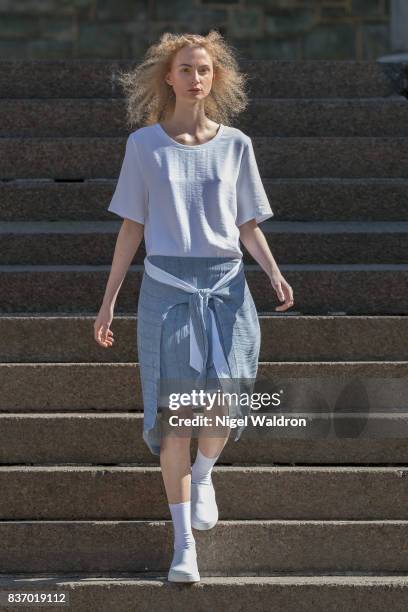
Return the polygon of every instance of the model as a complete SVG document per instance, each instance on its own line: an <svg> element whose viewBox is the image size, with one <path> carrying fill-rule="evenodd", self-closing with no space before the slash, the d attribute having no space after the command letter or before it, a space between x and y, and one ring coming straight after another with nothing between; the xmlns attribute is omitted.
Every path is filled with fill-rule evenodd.
<svg viewBox="0 0 408 612"><path fill-rule="evenodd" d="M205 35L164 33L158 42L149 48L143 61L133 71L120 75L126 93L129 124L143 126L130 133L117 185L108 209L124 219L118 235L110 273L101 307L94 326L95 341L107 349L114 341L111 325L116 298L127 271L144 236L146 254L137 310L137 343L144 408L143 438L153 454L160 455L160 463L174 531L173 557L168 576L169 581L194 582L200 580L193 529L212 529L219 519L211 472L229 437L230 427L202 426L199 431L197 456L191 467L191 425L171 427L169 417L192 417L198 407L192 403L175 408L170 403L183 392L194 389L222 390L222 380L256 379L260 347L260 327L256 307L246 281L240 240L267 275L266 289L271 286L282 303L275 310L284 311L293 305L293 290L281 274L258 224L273 215L258 169L251 138L229 123L248 105L244 74L240 73L233 51L216 29ZM214 415L224 410L218 403L212 409ZM242 427L237 430L236 442L242 433Z"/></svg>

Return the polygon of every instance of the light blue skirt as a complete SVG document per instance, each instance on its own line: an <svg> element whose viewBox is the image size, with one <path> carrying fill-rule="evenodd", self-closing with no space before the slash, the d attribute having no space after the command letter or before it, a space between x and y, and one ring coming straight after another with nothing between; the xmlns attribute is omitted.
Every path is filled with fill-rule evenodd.
<svg viewBox="0 0 408 612"><path fill-rule="evenodd" d="M159 379L190 380L193 386L198 374L190 365L190 338L188 294L183 290L157 281L144 272L140 289L137 313L137 344L144 409L143 438L152 453L159 456L162 434L161 411L161 399L158 389ZM260 328L257 310L242 270L230 283L226 298L211 297L208 306L214 311L219 336L233 379L256 379L260 348ZM147 258L156 266L198 288L210 288L237 263L238 259L229 257L187 257L151 255ZM218 378L211 360L211 347L207 364L207 377L210 382ZM245 426L236 427L235 442L239 439ZM211 345L211 333L207 337Z"/></svg>

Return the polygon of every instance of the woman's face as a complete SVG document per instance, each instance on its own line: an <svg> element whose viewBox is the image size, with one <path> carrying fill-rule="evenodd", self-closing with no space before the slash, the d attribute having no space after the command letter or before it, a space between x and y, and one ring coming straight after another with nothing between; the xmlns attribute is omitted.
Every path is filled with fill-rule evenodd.
<svg viewBox="0 0 408 612"><path fill-rule="evenodd" d="M212 61L210 56L206 50L201 47L196 48L186 47L182 47L173 59L171 71L166 76L166 82L173 87L176 98L182 98L191 100L204 98L210 93L214 74ZM198 91L190 91L196 87Z"/></svg>

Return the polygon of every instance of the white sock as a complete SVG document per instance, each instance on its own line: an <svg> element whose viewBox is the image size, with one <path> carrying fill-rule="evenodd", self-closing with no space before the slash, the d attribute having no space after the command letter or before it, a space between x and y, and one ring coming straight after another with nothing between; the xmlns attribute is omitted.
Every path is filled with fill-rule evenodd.
<svg viewBox="0 0 408 612"><path fill-rule="evenodd" d="M192 532L191 521L191 500L187 501L178 503L170 503L169 506L172 518L174 534L174 549L185 549L190 547L196 543Z"/></svg>
<svg viewBox="0 0 408 612"><path fill-rule="evenodd" d="M221 453L214 457L208 457L203 454L198 446L197 451L197 455L194 464L192 465L191 482L198 484L211 484L211 475L212 469L217 460Z"/></svg>

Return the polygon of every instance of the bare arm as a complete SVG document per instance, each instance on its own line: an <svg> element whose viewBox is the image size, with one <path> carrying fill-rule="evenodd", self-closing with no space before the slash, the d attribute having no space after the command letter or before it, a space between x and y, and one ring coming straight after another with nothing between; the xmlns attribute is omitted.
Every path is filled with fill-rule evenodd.
<svg viewBox="0 0 408 612"><path fill-rule="evenodd" d="M271 252L264 234L257 224L254 218L239 226L240 234L240 239L244 246L265 272L268 276L279 300L285 303L276 307L275 310L280 311L288 310L294 304L292 288L283 277L275 260Z"/></svg>
<svg viewBox="0 0 408 612"><path fill-rule="evenodd" d="M114 342L113 337L113 333L109 328L113 318L114 308L119 291L124 280L129 267L139 247L144 235L144 225L129 219L124 219L118 234L115 247L111 268L100 310L94 325L94 338L100 345L106 348Z"/></svg>

